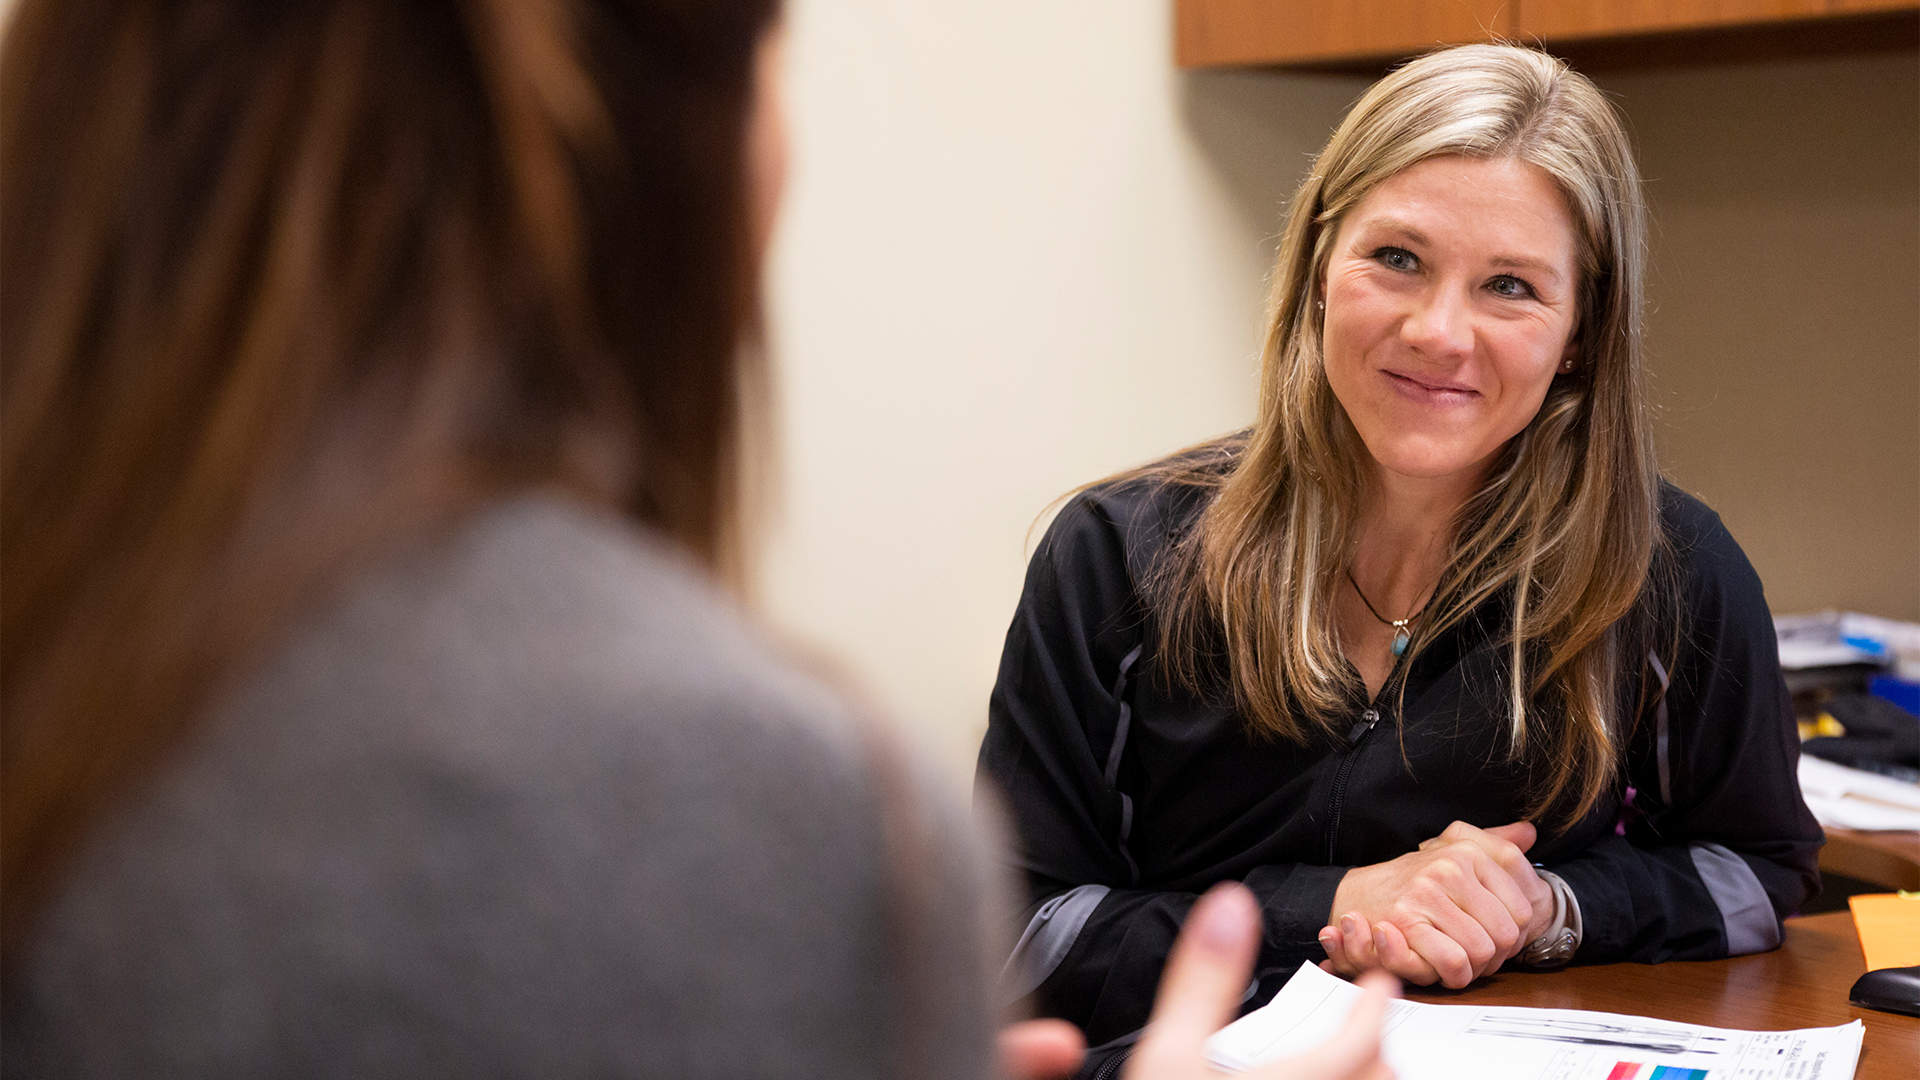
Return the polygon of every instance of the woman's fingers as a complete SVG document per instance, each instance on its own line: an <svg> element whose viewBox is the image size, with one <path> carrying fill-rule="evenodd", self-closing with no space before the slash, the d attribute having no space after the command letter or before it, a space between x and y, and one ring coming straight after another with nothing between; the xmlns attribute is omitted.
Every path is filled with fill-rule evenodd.
<svg viewBox="0 0 1920 1080"><path fill-rule="evenodd" d="M1381 958L1378 964L1412 982L1440 981L1451 987L1463 986L1500 965L1518 950L1520 928L1506 907L1471 868L1451 867L1417 883L1394 907L1388 917L1375 923L1375 951ZM1436 974L1424 979L1418 966L1407 961L1402 954L1383 952L1380 926L1392 926ZM1499 869L1487 866L1484 873L1510 887Z"/></svg>
<svg viewBox="0 0 1920 1080"><path fill-rule="evenodd" d="M1376 957L1381 968L1408 983L1425 986L1441 981L1441 976L1428 961L1410 947L1402 930L1391 922L1375 924L1373 931Z"/></svg>
<svg viewBox="0 0 1920 1080"><path fill-rule="evenodd" d="M1423 843L1422 852L1438 863L1444 861L1473 874L1479 888L1441 881L1448 898L1479 925L1493 945L1491 953L1481 951L1476 933L1463 933L1436 909L1427 911L1435 923L1467 947L1477 970L1482 973L1496 968L1525 947L1529 929L1549 916L1552 896L1526 859L1522 843L1531 846L1534 828L1524 821L1485 831L1457 820L1438 836Z"/></svg>
<svg viewBox="0 0 1920 1080"><path fill-rule="evenodd" d="M1540 920L1549 917L1552 902L1551 891L1540 878L1526 855L1537 839L1537 832L1532 823L1525 820L1481 830L1458 821L1441 835L1473 842L1507 874L1521 894L1526 897L1533 917ZM1541 911L1543 902L1548 911Z"/></svg>
<svg viewBox="0 0 1920 1080"><path fill-rule="evenodd" d="M1427 955L1413 929L1424 923L1458 944L1475 976L1503 958L1501 942L1509 943L1518 935L1518 926L1500 898L1486 888L1482 878L1489 876L1503 880L1505 876L1470 843L1459 843L1434 851L1434 863L1393 907L1386 920L1398 924L1418 950ZM1436 968L1447 974L1437 959L1429 955Z"/></svg>
<svg viewBox="0 0 1920 1080"><path fill-rule="evenodd" d="M1167 960L1150 1020L1124 1074L1132 1080L1162 1080L1210 1075L1204 1056L1204 1041L1234 1017L1247 989L1260 932L1260 913L1250 893L1236 883L1214 887L1195 904Z"/></svg>
<svg viewBox="0 0 1920 1080"><path fill-rule="evenodd" d="M1439 836L1422 844L1422 850L1433 850L1429 846L1448 845L1463 861L1472 865L1483 886L1498 898L1514 923L1516 934L1528 927L1538 916L1538 899L1543 895L1551 902L1550 893L1532 886L1543 885L1524 854L1534 841L1534 827L1524 821L1483 831L1463 821L1456 821ZM1497 940L1505 936L1495 932L1496 925L1483 919L1483 923Z"/></svg>
<svg viewBox="0 0 1920 1080"><path fill-rule="evenodd" d="M1537 832L1531 823L1523 820L1505 825L1481 829L1463 821L1456 821L1439 835L1422 842L1418 850L1424 851L1454 842L1471 842L1476 844L1500 865L1511 870L1532 867L1525 855L1536 840Z"/></svg>
<svg viewBox="0 0 1920 1080"><path fill-rule="evenodd" d="M1457 941L1428 924L1417 924L1409 929L1405 935L1410 948L1429 964L1437 974L1439 983L1450 989L1460 989L1470 984L1475 976L1474 966L1466 951Z"/></svg>
<svg viewBox="0 0 1920 1080"><path fill-rule="evenodd" d="M1497 843L1487 845L1489 853L1515 883L1529 901L1531 917L1522 922L1521 947L1545 931L1552 914L1554 905L1552 890L1525 855L1536 839L1536 830L1530 822L1521 821L1485 830L1485 835L1493 841L1505 841L1510 847Z"/></svg>
<svg viewBox="0 0 1920 1080"><path fill-rule="evenodd" d="M1347 954L1344 935L1338 925L1330 925L1322 929L1318 936L1318 940L1328 958L1319 965L1324 969L1332 973L1350 976L1358 974L1361 968L1353 966Z"/></svg>
<svg viewBox="0 0 1920 1080"><path fill-rule="evenodd" d="M1533 826L1522 822L1487 831L1457 821L1416 851L1389 862L1351 869L1336 890L1334 911L1356 913L1361 926L1335 925L1322 933L1332 970L1345 974L1380 966L1413 981L1462 986L1500 966L1524 948L1533 926L1551 906L1551 893L1526 862L1522 845L1533 844ZM1394 925L1407 949L1383 956L1378 925Z"/></svg>
<svg viewBox="0 0 1920 1080"><path fill-rule="evenodd" d="M1255 1080L1383 1080L1393 1075L1380 1058L1381 1027L1391 998L1399 996L1397 983L1389 976L1375 973L1358 980L1364 994L1354 1006L1341 1030L1315 1050L1303 1055L1270 1064L1247 1075Z"/></svg>
<svg viewBox="0 0 1920 1080"><path fill-rule="evenodd" d="M1523 928L1533 927L1543 930L1545 921L1551 917L1552 901L1551 890L1539 876L1526 854L1537 838L1537 832L1533 824L1524 820L1483 830L1475 830L1469 837L1505 872L1528 902L1528 918L1519 919Z"/></svg>
<svg viewBox="0 0 1920 1080"><path fill-rule="evenodd" d="M1381 966L1374 950L1374 937L1370 923L1358 912L1349 912L1322 930L1318 940L1329 957L1324 969L1349 978Z"/></svg>
<svg viewBox="0 0 1920 1080"><path fill-rule="evenodd" d="M1465 890L1461 898L1463 911L1475 925L1466 940L1477 970L1482 973L1498 966L1523 947L1522 934L1530 919L1532 906L1505 872L1487 859L1476 860L1474 868L1481 890ZM1477 947L1478 938L1472 934L1484 934L1489 946L1484 955Z"/></svg>
<svg viewBox="0 0 1920 1080"><path fill-rule="evenodd" d="M1449 988L1458 989L1470 984L1477 975L1477 968L1467 949L1454 937L1429 923L1416 922L1404 927L1389 923L1383 925L1401 931L1408 948L1432 968L1439 983ZM1382 944L1377 936L1376 947ZM1390 932L1380 937L1390 937Z"/></svg>
<svg viewBox="0 0 1920 1080"><path fill-rule="evenodd" d="M1001 1029L996 1041L1001 1076L1011 1080L1058 1080L1071 1076L1079 1067L1084 1056L1085 1042L1080 1030L1064 1020L1042 1019L1011 1024Z"/></svg>
<svg viewBox="0 0 1920 1080"><path fill-rule="evenodd" d="M1486 834L1511 843L1523 854L1530 849L1537 838L1537 829L1530 821L1522 820L1510 824L1492 827L1484 830Z"/></svg>
<svg viewBox="0 0 1920 1080"><path fill-rule="evenodd" d="M1476 834L1482 831L1469 823L1459 820L1454 820L1442 833L1422 844L1423 851L1428 844L1444 844L1471 839Z"/></svg>
<svg viewBox="0 0 1920 1080"><path fill-rule="evenodd" d="M1448 932L1419 919L1408 921L1429 953L1434 954L1434 962L1408 944L1407 933L1392 921L1371 924L1360 921L1356 927L1357 915L1350 914L1322 930L1319 940L1329 956L1322 969L1349 978L1368 971L1384 970L1411 984L1426 985L1444 981L1435 961L1457 980L1459 972L1476 972L1472 954ZM1471 920L1460 918L1455 922L1471 928ZM1457 926L1454 931L1465 935L1466 931Z"/></svg>

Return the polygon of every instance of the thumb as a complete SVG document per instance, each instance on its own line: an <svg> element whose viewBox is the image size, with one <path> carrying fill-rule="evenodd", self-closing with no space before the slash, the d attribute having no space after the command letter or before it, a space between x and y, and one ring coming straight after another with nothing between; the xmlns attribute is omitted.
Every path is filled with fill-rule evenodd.
<svg viewBox="0 0 1920 1080"><path fill-rule="evenodd" d="M1509 824L1494 827L1483 830L1488 834L1497 837L1511 843L1524 852L1530 849L1537 839L1537 829L1531 822L1523 820Z"/></svg>
<svg viewBox="0 0 1920 1080"><path fill-rule="evenodd" d="M1065 1021L1054 1019L1040 1019L1011 1024L1001 1030L996 1040L1001 1076L1011 1080L1055 1080L1071 1076L1079 1067L1084 1056L1085 1042L1079 1030Z"/></svg>
<svg viewBox="0 0 1920 1080"><path fill-rule="evenodd" d="M1301 1056L1273 1063L1250 1075L1256 1080L1349 1080L1385 1072L1380 1057L1381 1030L1390 999L1399 997L1399 981L1382 972L1372 972L1357 981L1365 992L1353 1007L1340 1031L1314 1050Z"/></svg>
<svg viewBox="0 0 1920 1080"><path fill-rule="evenodd" d="M1129 1076L1181 1075L1182 1064L1201 1061L1205 1041L1233 1018L1245 994L1260 935L1260 913L1250 893L1236 883L1225 883L1210 890L1194 905L1164 968L1154 1008L1139 1046L1129 1063Z"/></svg>

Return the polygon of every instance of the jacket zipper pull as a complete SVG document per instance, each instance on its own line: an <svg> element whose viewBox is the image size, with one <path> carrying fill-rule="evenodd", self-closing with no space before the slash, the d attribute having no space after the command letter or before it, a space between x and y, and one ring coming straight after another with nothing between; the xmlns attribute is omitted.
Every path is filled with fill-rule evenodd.
<svg viewBox="0 0 1920 1080"><path fill-rule="evenodd" d="M1368 708L1362 712L1360 721L1355 724L1349 734L1349 743L1357 743L1362 736L1373 728L1381 716L1376 709Z"/></svg>

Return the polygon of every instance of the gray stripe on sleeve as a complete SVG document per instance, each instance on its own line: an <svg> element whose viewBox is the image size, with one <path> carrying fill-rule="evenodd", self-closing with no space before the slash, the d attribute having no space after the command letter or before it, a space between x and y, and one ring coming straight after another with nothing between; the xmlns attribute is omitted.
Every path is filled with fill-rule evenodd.
<svg viewBox="0 0 1920 1080"><path fill-rule="evenodd" d="M1726 847L1710 842L1690 846L1691 860L1721 914L1725 927L1729 955L1740 955L1771 950L1781 943L1781 929L1769 897L1746 862Z"/></svg>
<svg viewBox="0 0 1920 1080"><path fill-rule="evenodd" d="M1004 1002L1011 1003L1030 994L1053 973L1076 940L1087 919L1110 890L1107 886L1092 884L1077 887L1052 898L1042 905L1023 932L1000 976L1001 995Z"/></svg>
<svg viewBox="0 0 1920 1080"><path fill-rule="evenodd" d="M1656 654L1650 652L1648 658L1661 686L1660 696L1656 705L1656 747L1660 801L1663 807L1672 807L1672 798L1670 775L1670 728L1667 694L1671 684L1670 677Z"/></svg>

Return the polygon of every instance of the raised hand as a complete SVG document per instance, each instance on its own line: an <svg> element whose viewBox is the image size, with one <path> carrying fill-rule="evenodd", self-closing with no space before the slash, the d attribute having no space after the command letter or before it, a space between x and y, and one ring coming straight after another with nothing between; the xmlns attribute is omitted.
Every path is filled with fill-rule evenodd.
<svg viewBox="0 0 1920 1080"><path fill-rule="evenodd" d="M1131 1080L1216 1080L1221 1075L1205 1061L1205 1040L1232 1019L1246 991L1261 934L1260 914L1250 894L1241 886L1230 884L1214 888L1194 906L1164 969L1152 1016L1122 1076ZM1309 1054L1277 1062L1243 1075L1258 1080L1391 1080L1392 1073L1379 1057L1380 1026L1390 996L1397 996L1397 983L1376 972L1361 981L1367 991L1337 1035Z"/></svg>
<svg viewBox="0 0 1920 1080"><path fill-rule="evenodd" d="M1533 826L1525 821L1483 830L1457 820L1439 836L1424 842L1418 850L1391 861L1350 870L1337 890L1330 924L1319 936L1329 956L1325 968L1346 975L1382 967L1409 982L1460 987L1503 964L1543 931L1552 911L1551 890L1524 857L1537 836Z"/></svg>
<svg viewBox="0 0 1920 1080"><path fill-rule="evenodd" d="M999 1063L999 1075L1007 1080L1064 1080L1077 1070L1084 1056L1085 1042L1080 1030L1062 1019L1039 1019L1010 1024L1002 1029L997 1038L997 1055Z"/></svg>

